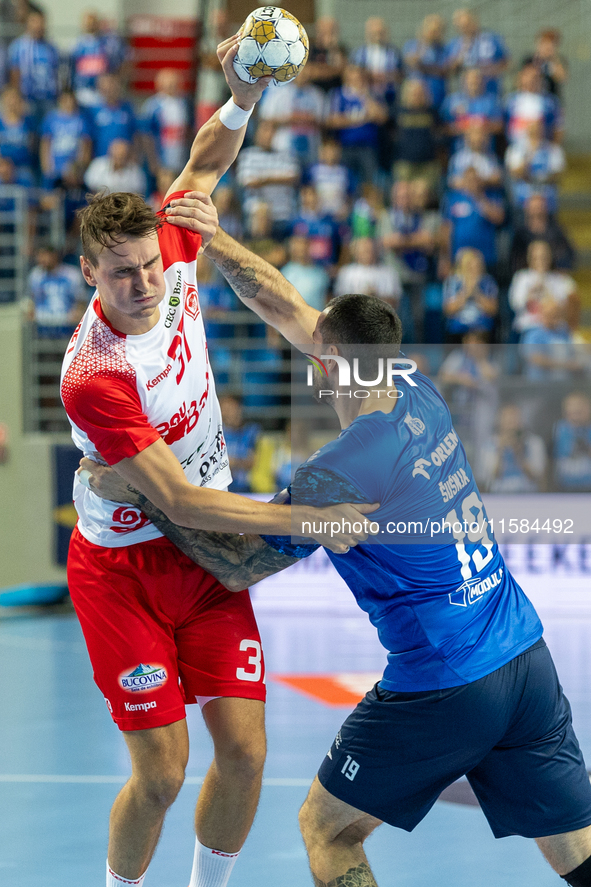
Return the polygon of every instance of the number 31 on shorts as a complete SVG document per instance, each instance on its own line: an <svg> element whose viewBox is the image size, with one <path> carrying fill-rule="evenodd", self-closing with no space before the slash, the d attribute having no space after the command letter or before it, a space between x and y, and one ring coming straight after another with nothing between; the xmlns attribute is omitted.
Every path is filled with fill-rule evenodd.
<svg viewBox="0 0 591 887"><path fill-rule="evenodd" d="M238 667L236 671L236 677L240 680L257 682L261 679L262 669L262 651L260 642L256 640L244 639L240 642L239 650L245 652L254 651L247 659L247 667Z"/></svg>

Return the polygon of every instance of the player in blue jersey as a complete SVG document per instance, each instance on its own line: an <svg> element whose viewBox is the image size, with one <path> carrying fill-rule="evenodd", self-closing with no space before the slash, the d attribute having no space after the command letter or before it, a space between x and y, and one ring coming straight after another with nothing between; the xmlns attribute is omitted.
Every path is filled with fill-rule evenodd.
<svg viewBox="0 0 591 887"><path fill-rule="evenodd" d="M295 344L319 350L327 375L315 378L317 397L330 403L340 418L342 433L299 467L290 489L277 498L316 505L347 501L381 503L370 517L381 529L375 539L330 559L374 624L389 655L384 675L344 723L321 766L299 818L316 887L376 887L362 844L382 821L410 831L421 821L445 787L466 773L496 837L517 834L535 839L551 865L572 887L591 887L591 788L564 697L533 606L508 571L492 535L462 444L453 429L448 407L430 381L401 360L395 386L347 381L342 359L352 362L359 355L359 377L375 379L375 359L356 345L381 347L384 357L396 360L402 327L393 309L376 298L356 295L338 297L320 314L309 307L274 269L218 231L208 252L239 296ZM287 567L313 548L284 538L212 534L173 526L145 497L114 479L110 471L83 459L93 490L107 498L137 504L183 551L235 591Z"/></svg>

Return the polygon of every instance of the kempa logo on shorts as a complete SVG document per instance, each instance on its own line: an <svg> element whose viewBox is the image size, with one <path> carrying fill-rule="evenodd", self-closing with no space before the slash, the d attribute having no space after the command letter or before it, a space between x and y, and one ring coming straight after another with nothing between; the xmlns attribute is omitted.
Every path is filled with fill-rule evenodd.
<svg viewBox="0 0 591 887"><path fill-rule="evenodd" d="M167 682L167 673L163 666L158 666L141 664L129 673L124 673L119 676L119 683L123 689L132 692L138 692L157 689Z"/></svg>
<svg viewBox="0 0 591 887"><path fill-rule="evenodd" d="M149 702L136 704L125 703L125 711L137 711L142 710L144 712L157 707L157 704L154 700Z"/></svg>
<svg viewBox="0 0 591 887"><path fill-rule="evenodd" d="M500 584L503 573L503 567L488 577L482 580L477 577L468 580L461 585L456 591L449 594L449 598L450 604L463 607L467 607L475 603L486 593Z"/></svg>

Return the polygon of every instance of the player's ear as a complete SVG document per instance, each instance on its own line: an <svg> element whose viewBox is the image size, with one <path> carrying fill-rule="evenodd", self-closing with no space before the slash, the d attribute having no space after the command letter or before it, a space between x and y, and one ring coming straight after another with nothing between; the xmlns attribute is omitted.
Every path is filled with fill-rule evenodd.
<svg viewBox="0 0 591 887"><path fill-rule="evenodd" d="M80 265L83 276L87 284L96 287L97 283L94 275L94 271L93 267L85 256L81 255L80 258Z"/></svg>

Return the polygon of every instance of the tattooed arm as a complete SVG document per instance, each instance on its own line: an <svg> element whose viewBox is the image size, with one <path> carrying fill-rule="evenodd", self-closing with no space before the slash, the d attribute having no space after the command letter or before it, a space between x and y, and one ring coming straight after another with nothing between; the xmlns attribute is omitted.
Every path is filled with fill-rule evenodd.
<svg viewBox="0 0 591 887"><path fill-rule="evenodd" d="M240 299L266 322L273 326L290 342L296 346L310 346L312 342L312 333L316 325L319 312L308 305L297 291L276 268L240 244L219 227L206 250L207 257L212 260Z"/></svg>
<svg viewBox="0 0 591 887"><path fill-rule="evenodd" d="M174 523L144 495L131 485L127 484L116 472L91 460L83 458L80 471L85 470L89 475L89 488L102 498L117 502L125 502L141 509L155 526L192 560L213 575L230 591L239 591L286 568L313 551L317 546L297 546L299 557L283 554L269 545L258 535L242 535L193 529L180 526ZM287 498L287 492L283 491L272 500L276 504L282 504Z"/></svg>

